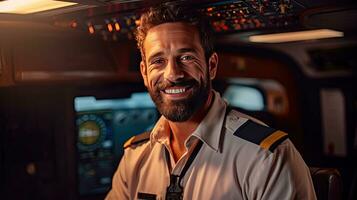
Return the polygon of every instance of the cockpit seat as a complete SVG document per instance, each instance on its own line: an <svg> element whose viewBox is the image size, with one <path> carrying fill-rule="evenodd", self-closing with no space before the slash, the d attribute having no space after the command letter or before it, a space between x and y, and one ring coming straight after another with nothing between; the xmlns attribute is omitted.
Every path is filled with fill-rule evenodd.
<svg viewBox="0 0 357 200"><path fill-rule="evenodd" d="M338 170L333 168L324 168L310 167L310 171L312 178L315 190L317 197L318 200L341 200L342 198L342 181L341 176Z"/></svg>

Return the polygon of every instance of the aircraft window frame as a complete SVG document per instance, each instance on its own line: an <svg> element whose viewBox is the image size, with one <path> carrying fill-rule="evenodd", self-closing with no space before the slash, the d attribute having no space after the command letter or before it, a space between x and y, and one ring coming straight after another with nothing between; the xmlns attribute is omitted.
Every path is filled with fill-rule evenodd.
<svg viewBox="0 0 357 200"><path fill-rule="evenodd" d="M222 95L229 103L229 105L234 107L249 111L266 111L267 109L267 101L265 91L257 85L253 84L232 83L231 83L230 83L226 89L224 91ZM255 93L256 92L259 93L261 99L259 105L255 105L255 108L249 108L249 104L247 108L247 103L244 108L244 106L237 104L235 104L232 102L230 100L226 95L227 90L229 90L229 88L234 88L232 87L237 87L253 89ZM240 90L238 89L233 89L236 90ZM250 106L252 106L251 104Z"/></svg>

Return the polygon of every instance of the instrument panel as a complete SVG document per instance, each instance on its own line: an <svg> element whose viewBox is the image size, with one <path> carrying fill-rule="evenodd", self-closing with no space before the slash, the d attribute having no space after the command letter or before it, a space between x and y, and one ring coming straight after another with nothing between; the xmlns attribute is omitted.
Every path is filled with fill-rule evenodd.
<svg viewBox="0 0 357 200"><path fill-rule="evenodd" d="M290 28L299 26L299 22L298 13L302 10L302 6L294 1L286 0L251 0L247 1L240 0L218 1L198 4L195 0L191 5L184 1L178 2L190 9L195 9L207 16L215 33L220 34L233 33L245 31L255 31L282 28ZM126 39L133 40L136 27L139 23L139 19L141 12L149 5L138 2L132 6L124 4L110 4L105 7L91 8L85 14L68 16L56 18L53 22L55 26L62 26L87 32L91 35L96 35L106 41L118 41L122 39Z"/></svg>

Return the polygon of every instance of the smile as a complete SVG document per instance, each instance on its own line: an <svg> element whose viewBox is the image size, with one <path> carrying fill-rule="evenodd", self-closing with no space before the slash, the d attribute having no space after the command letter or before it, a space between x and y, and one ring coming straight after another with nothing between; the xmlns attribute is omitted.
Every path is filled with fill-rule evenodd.
<svg viewBox="0 0 357 200"><path fill-rule="evenodd" d="M172 100L177 100L184 99L188 97L192 91L192 87L179 87L175 86L173 87L169 87L161 91L165 97L166 98Z"/></svg>
<svg viewBox="0 0 357 200"><path fill-rule="evenodd" d="M170 94L177 94L184 93L186 90L186 88L178 88L174 89L165 89L165 93Z"/></svg>

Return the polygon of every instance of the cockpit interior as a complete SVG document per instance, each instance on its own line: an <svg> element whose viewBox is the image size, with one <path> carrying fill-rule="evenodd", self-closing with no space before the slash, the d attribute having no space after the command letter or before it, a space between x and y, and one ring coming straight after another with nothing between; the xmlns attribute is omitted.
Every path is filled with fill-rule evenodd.
<svg viewBox="0 0 357 200"><path fill-rule="evenodd" d="M45 0L0 0L0 199L73 199L90 200L103 199L111 186L113 175L123 154L123 144L132 136L151 129L160 116L145 87L140 72L141 55L137 47L134 35L141 13L150 7L162 3L181 4L197 11L208 18L215 35L215 49L219 56L218 72L212 87L221 94L232 107L257 118L271 126L286 131L308 166L336 169L341 180L341 190L340 199L357 199L357 37L357 3L350 0L335 1L331 0L178 0L174 1L140 0L63 0L59 1ZM321 195L319 199L331 199Z"/></svg>

